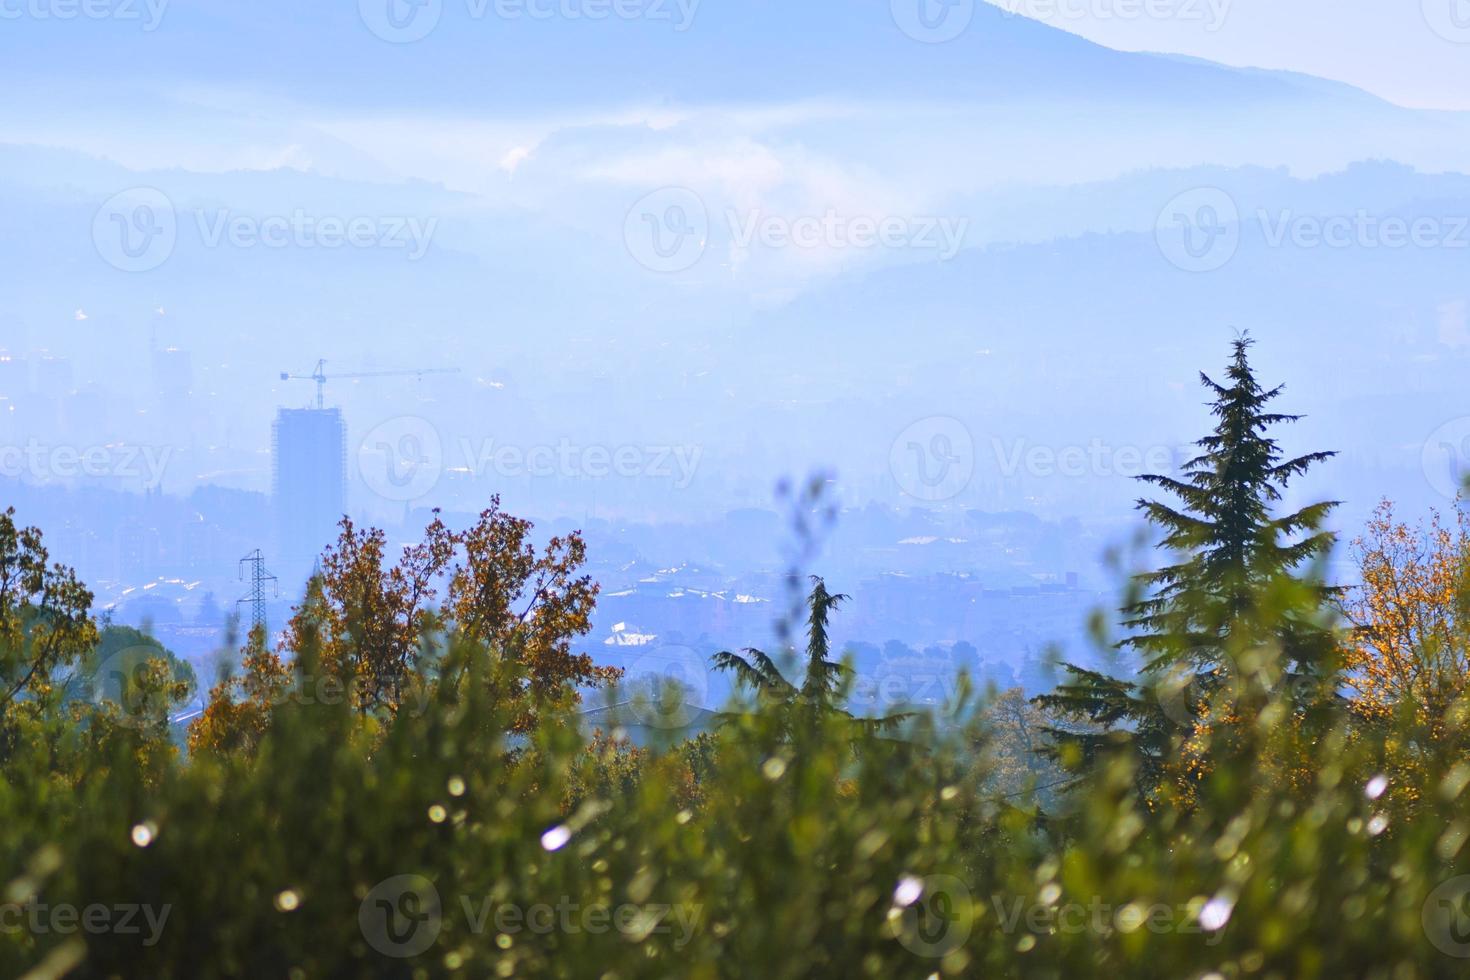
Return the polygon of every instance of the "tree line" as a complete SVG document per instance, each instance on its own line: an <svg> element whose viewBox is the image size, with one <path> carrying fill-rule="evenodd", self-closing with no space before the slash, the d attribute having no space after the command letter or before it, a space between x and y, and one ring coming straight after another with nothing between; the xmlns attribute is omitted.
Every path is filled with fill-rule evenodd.
<svg viewBox="0 0 1470 980"><path fill-rule="evenodd" d="M849 711L852 668L830 642L830 620L848 599L818 578L797 580L807 601L777 650L722 651L710 666L731 673L741 693L704 732L635 746L613 713L592 733L581 714L589 697L680 698L679 690L621 691L621 674L577 650L597 598L579 534L535 544L532 526L491 504L468 529L452 530L435 515L421 541L391 556L382 532L346 521L277 645L260 630L246 638L238 671L215 679L181 746L169 718L197 684L192 672L146 635L92 617L93 596L70 570L50 560L41 532L0 516L0 821L6 895L0 905L0 963L8 976L237 975L870 976L1456 976L1470 954L1470 813L1463 793L1470 784L1470 530L1461 507L1411 528L1385 502L1349 547L1362 580L1347 588L1327 580L1332 500L1284 510L1288 489L1333 454L1286 455L1276 435L1298 417L1274 410L1284 389L1259 385L1242 336L1218 381L1202 374L1215 424L1180 473L1149 476L1138 509L1157 540L1150 566L1122 581L1119 608L1093 624L1117 671L1064 666L1056 689L1034 698L958 685L954 704L871 716ZM156 930L128 932L105 912L141 907Z"/></svg>

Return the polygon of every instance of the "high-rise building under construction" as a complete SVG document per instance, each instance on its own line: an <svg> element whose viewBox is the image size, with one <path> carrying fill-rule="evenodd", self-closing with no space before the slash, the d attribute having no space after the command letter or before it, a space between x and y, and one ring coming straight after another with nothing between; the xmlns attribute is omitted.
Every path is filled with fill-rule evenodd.
<svg viewBox="0 0 1470 980"><path fill-rule="evenodd" d="M293 590L301 584L324 548L336 539L336 526L346 512L346 425L338 408L280 409L273 425L272 442L273 464L273 500L276 516L276 561L283 578Z"/></svg>

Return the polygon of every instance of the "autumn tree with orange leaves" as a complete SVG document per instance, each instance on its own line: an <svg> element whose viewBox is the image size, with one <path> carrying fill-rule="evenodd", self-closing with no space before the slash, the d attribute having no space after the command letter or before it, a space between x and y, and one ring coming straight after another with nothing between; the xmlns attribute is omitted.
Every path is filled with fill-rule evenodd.
<svg viewBox="0 0 1470 980"><path fill-rule="evenodd" d="M319 575L287 627L285 645L289 650L300 650L308 625L321 637L320 670L343 684L355 707L364 712L379 709L396 714L416 663L425 655L425 645L432 642L438 623L433 606L437 582L454 554L457 538L435 514L420 542L404 548L396 564L388 564L386 535L379 528L359 529L344 516L338 541L322 555Z"/></svg>
<svg viewBox="0 0 1470 980"><path fill-rule="evenodd" d="M1389 785L1413 797L1416 775L1430 760L1441 760L1463 751L1465 697L1470 691L1470 532L1470 518L1457 508L1453 526L1447 526L1439 513L1432 511L1427 521L1412 527L1396 519L1390 502L1384 500L1375 511L1363 535L1354 542L1353 551L1362 582L1351 594L1345 608L1353 629L1353 640L1345 655L1345 679L1354 715L1366 726L1395 732L1386 744L1386 765L1398 772Z"/></svg>
<svg viewBox="0 0 1470 980"><path fill-rule="evenodd" d="M191 755L207 751L218 753L241 752L252 755L270 727L270 709L283 698L291 688L292 671L282 658L268 648L264 629L258 628L251 632L243 656L241 676L223 678L211 691L206 709L189 729L187 739Z"/></svg>
<svg viewBox="0 0 1470 980"><path fill-rule="evenodd" d="M469 529L454 532L435 514L420 542L404 548L397 561L390 564L386 536L379 528L360 529L344 517L338 542L323 555L320 570L284 633L283 651L297 651L309 635L320 650L315 662L323 677L291 679L319 696L335 692L365 716L394 716L408 703L449 642L468 642L515 664L525 681L506 694L513 699L514 730L523 731L535 726L538 705L564 707L577 703L576 687L609 685L621 675L617 668L599 667L589 655L572 651L574 641L588 632L598 588L581 570L587 552L580 534L551 538L543 552L530 541L532 523L502 512L497 496ZM192 748L252 748L268 724L270 699L279 697L286 681L282 658L264 648L263 637L246 656L244 675L219 685L191 735Z"/></svg>
<svg viewBox="0 0 1470 980"><path fill-rule="evenodd" d="M618 668L598 667L588 654L572 652L573 641L591 630L590 619L599 589L587 574L579 574L586 560L586 546L579 533L551 538L541 555L529 541L532 523L500 512L498 496L470 529L454 537L458 559L450 571L442 616L463 638L486 645L523 667L534 698L555 703L575 703L575 686L611 684L622 675ZM534 715L523 714L519 727L531 725Z"/></svg>
<svg viewBox="0 0 1470 980"><path fill-rule="evenodd" d="M98 629L89 612L94 596L77 578L73 570L51 561L39 529L17 526L13 507L0 512L0 719L7 719L15 706L28 702L34 706L37 698L50 691L56 673L72 665L98 642Z"/></svg>

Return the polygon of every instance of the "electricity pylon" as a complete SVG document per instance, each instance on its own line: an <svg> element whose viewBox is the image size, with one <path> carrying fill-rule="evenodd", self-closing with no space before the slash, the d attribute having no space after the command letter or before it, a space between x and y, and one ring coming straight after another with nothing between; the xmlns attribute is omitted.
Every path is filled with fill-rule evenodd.
<svg viewBox="0 0 1470 980"><path fill-rule="evenodd" d="M251 633L258 627L264 630L266 626L265 603L266 599L265 590L267 583L271 586L273 599L279 595L277 577L265 568L263 555L260 549L256 549L239 562L240 579L246 580L246 565L251 566L249 579L251 590L247 596L238 600L239 604L250 603L251 611Z"/></svg>

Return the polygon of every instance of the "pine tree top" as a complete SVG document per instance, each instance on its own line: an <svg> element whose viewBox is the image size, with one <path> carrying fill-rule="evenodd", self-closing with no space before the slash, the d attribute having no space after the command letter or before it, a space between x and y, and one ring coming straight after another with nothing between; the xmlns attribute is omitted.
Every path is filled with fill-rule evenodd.
<svg viewBox="0 0 1470 980"><path fill-rule="evenodd" d="M1233 616L1248 604L1251 590L1274 577L1296 574L1329 551L1335 538L1321 526L1337 502L1323 501L1277 517L1273 511L1290 482L1335 453L1317 452L1287 458L1270 432L1278 426L1297 421L1302 416L1269 411L1267 406L1283 392L1283 385L1265 389L1258 383L1248 359L1253 340L1247 334L1235 339L1223 383L1201 372L1201 383L1212 396L1209 406L1216 423L1212 432L1196 442L1200 453L1183 464L1179 477L1153 473L1139 478L1170 493L1176 504L1141 498L1137 504L1149 522L1163 531L1160 546L1180 559L1141 577L1146 596L1124 608L1125 626L1136 633L1124 643L1148 652L1154 665L1186 656L1204 661ZM1322 586L1324 600L1334 591Z"/></svg>

